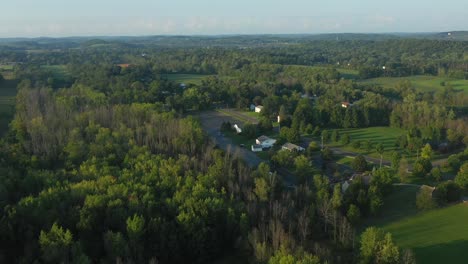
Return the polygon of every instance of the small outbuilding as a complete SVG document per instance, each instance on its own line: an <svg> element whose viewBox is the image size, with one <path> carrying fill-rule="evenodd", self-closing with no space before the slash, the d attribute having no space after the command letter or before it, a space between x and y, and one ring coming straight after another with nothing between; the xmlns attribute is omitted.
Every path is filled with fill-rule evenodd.
<svg viewBox="0 0 468 264"><path fill-rule="evenodd" d="M233 125L235 126L233 126L236 131L237 135L238 134L242 133L242 129L236 124Z"/></svg>
<svg viewBox="0 0 468 264"><path fill-rule="evenodd" d="M263 106L261 105L259 105L255 107L255 111L256 113L260 113L263 109Z"/></svg>
<svg viewBox="0 0 468 264"><path fill-rule="evenodd" d="M291 152L295 151L296 152L301 152L305 150L303 147L293 144L288 142L289 143L285 143L282 147L282 150L287 150Z"/></svg>
<svg viewBox="0 0 468 264"><path fill-rule="evenodd" d="M254 152L259 152L263 151L263 149L261 145L256 144L251 146L251 150Z"/></svg>

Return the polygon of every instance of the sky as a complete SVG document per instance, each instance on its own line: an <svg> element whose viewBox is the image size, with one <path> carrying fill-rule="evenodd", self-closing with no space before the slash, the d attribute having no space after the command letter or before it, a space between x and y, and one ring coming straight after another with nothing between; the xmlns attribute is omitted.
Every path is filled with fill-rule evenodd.
<svg viewBox="0 0 468 264"><path fill-rule="evenodd" d="M438 32L460 30L468 30L468 0L318 0L152 0L14 0L4 1L0 6L0 37L24 37L105 36L177 35L258 34L305 34L332 33L375 33L398 32Z"/></svg>

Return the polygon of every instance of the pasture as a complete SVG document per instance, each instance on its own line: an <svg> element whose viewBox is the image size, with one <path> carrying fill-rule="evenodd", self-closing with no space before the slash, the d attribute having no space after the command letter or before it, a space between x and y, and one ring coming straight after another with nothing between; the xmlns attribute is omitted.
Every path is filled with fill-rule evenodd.
<svg viewBox="0 0 468 264"><path fill-rule="evenodd" d="M202 80L208 77L213 75L193 74L162 74L162 77L174 82L179 83L184 83L188 85L188 84L201 85Z"/></svg>
<svg viewBox="0 0 468 264"><path fill-rule="evenodd" d="M392 89L396 87L399 82L406 81L410 81L413 87L418 90L424 92L428 91L432 92L440 90L445 87L441 85L444 81L446 85L450 84L455 90L468 94L468 80L456 79L452 79L443 77L429 76L411 76L409 77L384 77L371 79L360 81L361 84L368 84L381 86L384 88Z"/></svg>
<svg viewBox="0 0 468 264"><path fill-rule="evenodd" d="M394 239L399 246L403 248L411 248L414 252L418 263L449 263L453 264L462 263L467 263L468 235L468 204L460 204L417 214L382 226L386 231L391 232ZM406 207L404 201L399 206Z"/></svg>

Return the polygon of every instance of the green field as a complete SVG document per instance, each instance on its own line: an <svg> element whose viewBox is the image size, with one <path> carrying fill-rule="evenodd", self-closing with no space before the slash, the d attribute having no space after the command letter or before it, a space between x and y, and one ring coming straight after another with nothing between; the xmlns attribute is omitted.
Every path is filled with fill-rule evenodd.
<svg viewBox="0 0 468 264"><path fill-rule="evenodd" d="M64 80L71 75L69 73L68 71L66 65L44 65L40 67L51 72L54 78L62 80Z"/></svg>
<svg viewBox="0 0 468 264"><path fill-rule="evenodd" d="M414 251L418 263L448 263L452 264L461 263L467 263L468 249L468 204L460 204L419 214L382 226L385 230L391 232L398 245L404 248L410 248ZM401 206L405 206L403 202Z"/></svg>
<svg viewBox="0 0 468 264"><path fill-rule="evenodd" d="M385 150L384 159L388 159L393 151L397 149L395 146L396 139L400 136L405 134L407 132L405 130L397 128L385 127L368 127L370 128L344 129L337 129L341 137L344 134L349 134L351 142L356 141L365 141L369 140L373 145L372 149L368 151L364 149L355 149L351 147L351 144L346 146L342 146L340 142L330 142L329 145L339 147L345 150L351 151L379 158L379 154L376 153L375 149L375 145L379 143L383 143ZM333 130L330 130L330 136Z"/></svg>
<svg viewBox="0 0 468 264"><path fill-rule="evenodd" d="M420 91L435 91L445 88L441 84L442 82L449 83L455 90L459 91L463 91L464 93L468 93L468 80L454 79L446 78L442 77L428 76L412 76L408 77L387 77L377 78L360 81L360 83L365 84L372 84L381 86L384 88L396 88L397 84L403 81L410 81L414 88Z"/></svg>
<svg viewBox="0 0 468 264"><path fill-rule="evenodd" d="M391 194L384 198L384 204L380 216L371 218L365 221L361 227L363 231L365 227L372 226L377 226L383 228L392 234L393 238L400 247L412 249L416 255L417 263L466 263L468 244L468 204L463 204L455 205L448 207L425 212L419 212L416 207L416 195L419 190L419 186L394 186L394 190Z"/></svg>
<svg viewBox="0 0 468 264"><path fill-rule="evenodd" d="M416 206L416 197L418 190L419 192L420 187L416 186L406 185L400 186L394 186L393 191L389 195L384 198L384 202L381 215L377 217L370 218L363 223L363 227L372 226L384 226L392 223L406 218L414 215L418 213Z"/></svg>
<svg viewBox="0 0 468 264"><path fill-rule="evenodd" d="M345 68L336 68L337 71L341 74L343 78L348 79L358 79L359 71L351 69ZM311 66L293 65L288 65L290 66L303 67L307 67L315 69L323 70L331 68L334 68L334 66Z"/></svg>
<svg viewBox="0 0 468 264"><path fill-rule="evenodd" d="M337 156L336 163L348 166L351 166L354 159L353 157L343 156L345 157L338 157Z"/></svg>
<svg viewBox="0 0 468 264"><path fill-rule="evenodd" d="M171 81L173 81L179 83L191 84L200 85L202 80L205 78L213 75L192 74L191 74L164 74L162 75L163 79L164 77Z"/></svg>
<svg viewBox="0 0 468 264"><path fill-rule="evenodd" d="M0 70L6 70L10 71L13 70L14 66L13 68L13 65L0 65Z"/></svg>

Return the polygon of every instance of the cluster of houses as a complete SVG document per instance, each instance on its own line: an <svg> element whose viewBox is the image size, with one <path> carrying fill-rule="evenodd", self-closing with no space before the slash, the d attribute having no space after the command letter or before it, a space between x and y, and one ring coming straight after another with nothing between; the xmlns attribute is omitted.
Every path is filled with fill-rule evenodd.
<svg viewBox="0 0 468 264"><path fill-rule="evenodd" d="M255 144L251 146L251 150L254 152L260 152L271 148L278 141L275 139L271 138L264 135L260 136L256 140ZM293 152L293 151L297 152L301 152L305 150L303 147L290 143L286 143L280 148L283 150L287 150Z"/></svg>

